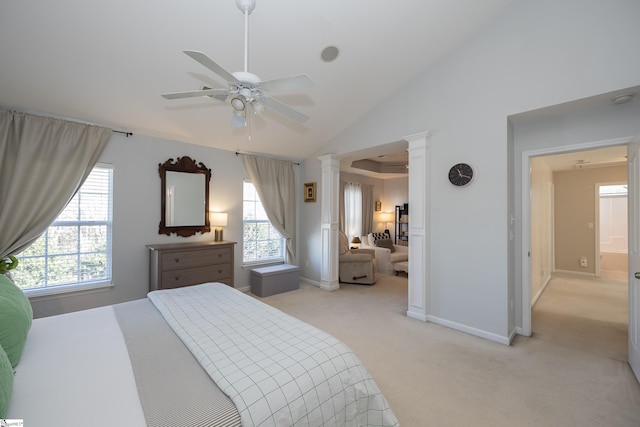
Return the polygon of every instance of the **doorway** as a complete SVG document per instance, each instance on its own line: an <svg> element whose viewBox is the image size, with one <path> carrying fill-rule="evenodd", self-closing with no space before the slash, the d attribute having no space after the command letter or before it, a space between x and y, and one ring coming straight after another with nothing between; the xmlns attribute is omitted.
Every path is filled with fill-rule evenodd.
<svg viewBox="0 0 640 427"><path fill-rule="evenodd" d="M526 157L531 173L527 179L528 193L523 187L523 194L530 194L528 236L531 250L528 265L527 289L523 286L523 295L529 293L523 303L523 313L529 309L530 331L540 337L564 345L572 345L626 361L628 333L628 273L622 273L623 280L612 280L599 277L600 254L599 243L600 234L609 242L609 235L619 230L601 230L598 222L600 210L599 184L606 182L627 182L626 144L620 144L621 139L587 145L567 152L560 149L529 153ZM553 236L540 244L533 244L547 233ZM550 212L544 206L552 206ZM542 281L540 289L535 286Z"/></svg>
<svg viewBox="0 0 640 427"><path fill-rule="evenodd" d="M628 186L626 182L598 184L596 190L598 199L597 240L596 244L599 255L596 259L596 275L603 278L627 281L628 275Z"/></svg>

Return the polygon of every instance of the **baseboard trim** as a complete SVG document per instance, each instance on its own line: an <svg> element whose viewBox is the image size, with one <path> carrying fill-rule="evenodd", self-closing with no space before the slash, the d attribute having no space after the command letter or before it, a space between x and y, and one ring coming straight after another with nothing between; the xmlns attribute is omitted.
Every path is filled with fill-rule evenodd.
<svg viewBox="0 0 640 427"><path fill-rule="evenodd" d="M597 277L595 273L580 272L576 271L568 270L563 270L557 269L553 272L556 273L581 276L592 277Z"/></svg>
<svg viewBox="0 0 640 427"><path fill-rule="evenodd" d="M531 306L533 308L540 297L550 282L552 277L550 276L549 275L540 289L536 294L533 299Z"/></svg>
<svg viewBox="0 0 640 427"><path fill-rule="evenodd" d="M478 329L444 319L439 318L431 315L427 315L427 321L435 323L456 330L463 332L508 346L510 345L510 338L506 336L502 336Z"/></svg>
<svg viewBox="0 0 640 427"><path fill-rule="evenodd" d="M421 313L411 312L413 311L408 310L406 313L407 317L415 319L423 322L427 322L429 317Z"/></svg>
<svg viewBox="0 0 640 427"><path fill-rule="evenodd" d="M301 282L309 284L317 287L320 288L320 282L304 277L300 277L299 280Z"/></svg>

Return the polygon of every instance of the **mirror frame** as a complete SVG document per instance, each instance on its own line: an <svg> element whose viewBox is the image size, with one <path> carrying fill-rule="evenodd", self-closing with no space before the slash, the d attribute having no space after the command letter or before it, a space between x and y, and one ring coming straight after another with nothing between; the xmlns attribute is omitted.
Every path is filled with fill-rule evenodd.
<svg viewBox="0 0 640 427"><path fill-rule="evenodd" d="M165 162L159 165L158 169L161 180L161 219L159 225L159 234L171 235L171 232L183 237L188 237L196 234L197 232L204 233L211 231L209 216L209 184L211 177L211 171L201 162L197 164L195 160L187 156L177 158L175 164L172 157ZM204 215L205 221L204 225L170 226L166 226L166 172L170 171L177 172L203 174L205 178L205 200Z"/></svg>

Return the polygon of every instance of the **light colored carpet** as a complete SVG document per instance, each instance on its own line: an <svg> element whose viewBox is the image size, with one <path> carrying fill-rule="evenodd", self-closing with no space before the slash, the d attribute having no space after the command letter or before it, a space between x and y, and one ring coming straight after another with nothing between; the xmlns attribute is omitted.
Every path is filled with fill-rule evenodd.
<svg viewBox="0 0 640 427"><path fill-rule="evenodd" d="M555 275L534 307L532 314L532 330L535 337L555 345L561 345L624 361L628 361L628 284L624 281L565 275Z"/></svg>
<svg viewBox="0 0 640 427"><path fill-rule="evenodd" d="M299 290L259 299L330 333L345 342L359 356L374 378L403 426L640 426L640 387L627 363L618 359L566 345L558 345L544 338L542 332L531 337L517 337L511 347L484 340L431 323L425 323L406 317L407 301L407 281L405 277L380 275L378 283L372 286L342 284L339 290L330 293L302 282Z"/></svg>

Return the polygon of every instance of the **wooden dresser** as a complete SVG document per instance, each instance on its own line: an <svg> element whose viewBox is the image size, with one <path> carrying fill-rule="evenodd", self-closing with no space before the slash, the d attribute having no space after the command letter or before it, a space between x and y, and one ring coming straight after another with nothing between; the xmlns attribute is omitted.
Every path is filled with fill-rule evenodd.
<svg viewBox="0 0 640 427"><path fill-rule="evenodd" d="M227 241L211 242L198 242L146 245L150 253L149 287L150 291L154 290L174 288L194 285L206 282L221 282L234 287L234 246L236 242Z"/></svg>

